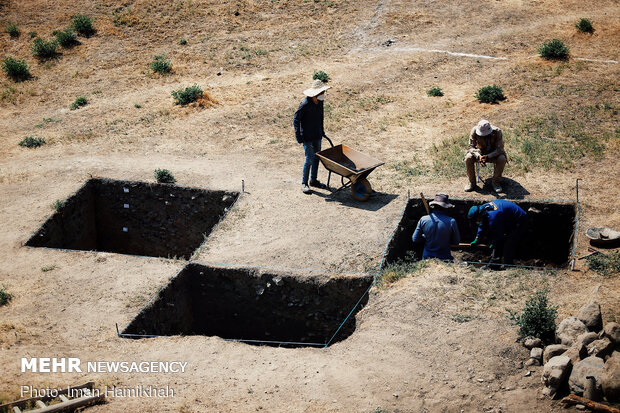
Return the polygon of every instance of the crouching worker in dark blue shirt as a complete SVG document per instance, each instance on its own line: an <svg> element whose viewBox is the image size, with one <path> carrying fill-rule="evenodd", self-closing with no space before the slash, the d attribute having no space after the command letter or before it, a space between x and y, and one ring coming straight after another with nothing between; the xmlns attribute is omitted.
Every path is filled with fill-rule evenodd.
<svg viewBox="0 0 620 413"><path fill-rule="evenodd" d="M302 182L302 190L306 195L312 192L308 185L326 190L327 186L317 180L319 159L314 155L321 150L321 141L325 134L323 125L324 121L324 105L325 93L330 87L317 78L313 83L312 87L304 91L306 97L301 103L293 118L296 139L298 143L303 144L305 153L305 162L303 167Z"/></svg>
<svg viewBox="0 0 620 413"><path fill-rule="evenodd" d="M489 246L492 250L491 263L499 263L503 255L504 264L512 265L514 262L514 257L518 243L524 231L526 222L526 212L514 203L506 200L499 199L479 206L475 206L471 207L468 213L469 219L477 222L478 228L476 237L470 245L476 245L482 237L486 237L491 241Z"/></svg>
<svg viewBox="0 0 620 413"><path fill-rule="evenodd" d="M455 206L448 202L448 195L444 194L437 194L434 199L428 204L433 210L430 215L425 215L419 220L412 239L414 243L420 243L424 242L424 247L422 259L435 258L453 261L450 248L451 245L458 245L460 241L460 235L456 220L445 213L446 210Z"/></svg>

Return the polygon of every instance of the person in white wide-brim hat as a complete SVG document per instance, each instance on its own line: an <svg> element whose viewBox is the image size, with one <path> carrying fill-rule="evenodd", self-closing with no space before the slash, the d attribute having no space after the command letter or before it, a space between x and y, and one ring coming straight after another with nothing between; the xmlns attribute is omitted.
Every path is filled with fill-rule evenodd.
<svg viewBox="0 0 620 413"><path fill-rule="evenodd" d="M323 124L324 118L324 106L325 92L332 87L326 85L323 81L316 79L310 88L304 91L305 98L301 103L293 118L294 129L297 142L303 145L305 154L305 160L302 175L302 191L307 194L312 193L310 186L322 189L327 189L326 185L317 180L319 159L314 155L321 150L321 143L322 139L325 135Z"/></svg>
<svg viewBox="0 0 620 413"><path fill-rule="evenodd" d="M502 131L497 127L491 125L488 121L483 119L470 131L469 147L465 157L467 176L470 183L463 189L467 192L477 189L477 180L475 172L475 163L479 162L481 166L485 166L489 162L494 164L494 172L492 182L494 191L498 193L502 191L501 184L501 180L504 168L507 162L506 151L505 153Z"/></svg>

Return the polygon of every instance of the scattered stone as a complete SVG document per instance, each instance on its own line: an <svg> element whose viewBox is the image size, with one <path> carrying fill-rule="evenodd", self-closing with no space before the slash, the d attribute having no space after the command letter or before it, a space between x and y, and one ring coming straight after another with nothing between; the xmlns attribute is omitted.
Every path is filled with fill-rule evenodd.
<svg viewBox="0 0 620 413"><path fill-rule="evenodd" d="M531 374L532 372L528 370L525 374L524 376L527 377L531 376Z"/></svg>
<svg viewBox="0 0 620 413"><path fill-rule="evenodd" d="M541 339L534 337L527 337L524 341L524 345L526 348L531 349L537 347L543 347L543 343Z"/></svg>
<svg viewBox="0 0 620 413"><path fill-rule="evenodd" d="M525 363L525 366L529 367L534 366L538 366L540 365L540 361L537 359L533 358L529 358Z"/></svg>
<svg viewBox="0 0 620 413"><path fill-rule="evenodd" d="M544 366L542 376L542 381L547 390L543 393L551 398L555 397L558 391L565 382L571 369L572 363L569 357L562 355L551 358Z"/></svg>
<svg viewBox="0 0 620 413"><path fill-rule="evenodd" d="M555 344L547 346L544 350L543 355L543 363L545 364L552 358L556 356L558 356L566 352L568 348L567 346L560 344Z"/></svg>
<svg viewBox="0 0 620 413"><path fill-rule="evenodd" d="M575 317L568 317L561 322L556 331L556 337L559 342L564 345L571 346L575 342L577 337L582 334L588 331L584 323Z"/></svg>
<svg viewBox="0 0 620 413"><path fill-rule="evenodd" d="M569 357L573 363L573 365L575 364L582 359L586 357L587 357L587 350L585 346L579 346L576 344L574 344L564 353L563 354Z"/></svg>
<svg viewBox="0 0 620 413"><path fill-rule="evenodd" d="M582 395L584 391L587 380L586 377L591 376L595 377L597 390L600 390L601 382L601 376L605 362L600 358L594 356L590 356L580 361L575 364L569 378L569 387L572 392L578 395Z"/></svg>
<svg viewBox="0 0 620 413"><path fill-rule="evenodd" d="M582 307L579 312L577 318L584 323L589 331L594 331L599 332L603 327L601 309L599 303L595 301L591 301Z"/></svg>
<svg viewBox="0 0 620 413"><path fill-rule="evenodd" d="M543 349L539 347L535 347L531 349L530 354L530 358L533 358L539 361L543 360L542 359L543 353Z"/></svg>
<svg viewBox="0 0 620 413"><path fill-rule="evenodd" d="M389 39L381 43L384 46L388 47L395 43L397 41L393 39Z"/></svg>
<svg viewBox="0 0 620 413"><path fill-rule="evenodd" d="M600 380L603 393L609 402L620 402L620 352L614 352L612 356L607 361L604 366L601 376L601 380Z"/></svg>
<svg viewBox="0 0 620 413"><path fill-rule="evenodd" d="M608 337L614 344L620 344L620 326L619 324L614 322L609 322L611 323L607 323L604 329L604 335Z"/></svg>
<svg viewBox="0 0 620 413"><path fill-rule="evenodd" d="M577 346L586 346L599 338L598 334L594 332L588 332L583 334L582 334L577 337L576 342Z"/></svg>
<svg viewBox="0 0 620 413"><path fill-rule="evenodd" d="M606 356L611 355L614 349L614 345L609 338L605 337L594 341L587 345L587 351L588 355L593 355L600 358L605 359Z"/></svg>
<svg viewBox="0 0 620 413"><path fill-rule="evenodd" d="M575 404L575 407L577 410L584 411L586 408L587 407L581 404L577 404L576 406Z"/></svg>

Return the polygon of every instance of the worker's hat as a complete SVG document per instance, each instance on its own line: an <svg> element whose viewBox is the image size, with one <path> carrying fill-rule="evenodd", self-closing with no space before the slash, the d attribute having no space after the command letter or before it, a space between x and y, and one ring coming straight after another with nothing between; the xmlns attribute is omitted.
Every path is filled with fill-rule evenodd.
<svg viewBox="0 0 620 413"><path fill-rule="evenodd" d="M439 193L441 194L436 194L434 200L429 203L429 206L437 205L443 208L450 208L454 207L454 205L449 203L448 200L448 196L447 194L443 194Z"/></svg>

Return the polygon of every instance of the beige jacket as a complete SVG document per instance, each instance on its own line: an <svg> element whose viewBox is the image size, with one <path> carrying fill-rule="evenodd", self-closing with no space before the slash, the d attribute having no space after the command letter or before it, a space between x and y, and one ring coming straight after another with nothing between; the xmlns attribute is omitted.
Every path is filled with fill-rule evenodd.
<svg viewBox="0 0 620 413"><path fill-rule="evenodd" d="M492 125L492 133L486 136L479 136L476 132L476 127L472 128L470 133L468 153L472 153L477 158L481 155L487 155L490 160L502 154L505 154L502 130Z"/></svg>

